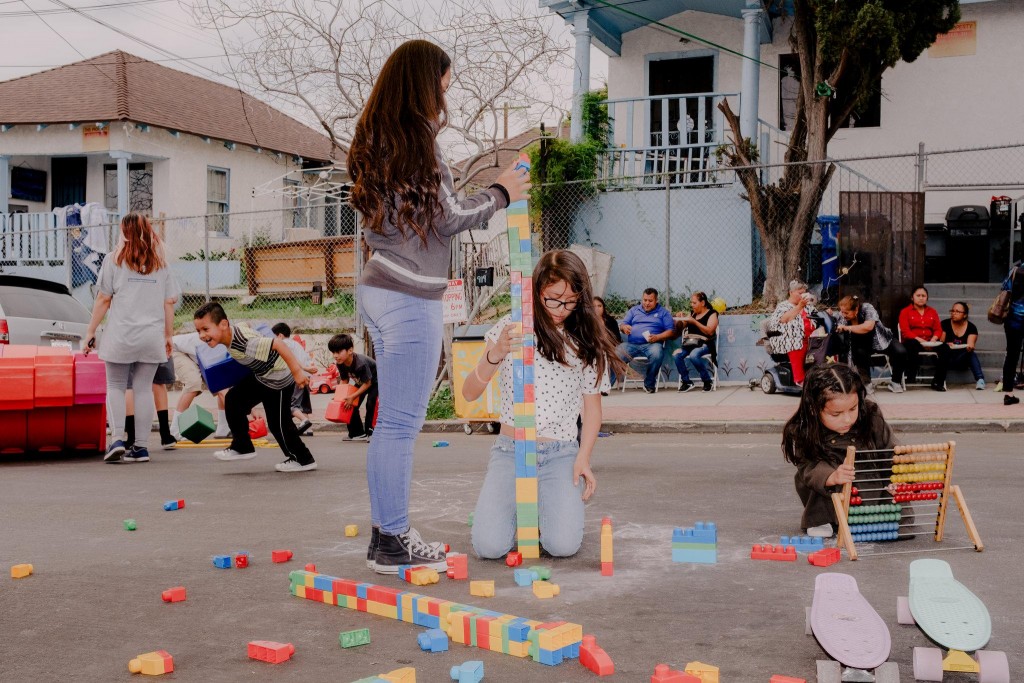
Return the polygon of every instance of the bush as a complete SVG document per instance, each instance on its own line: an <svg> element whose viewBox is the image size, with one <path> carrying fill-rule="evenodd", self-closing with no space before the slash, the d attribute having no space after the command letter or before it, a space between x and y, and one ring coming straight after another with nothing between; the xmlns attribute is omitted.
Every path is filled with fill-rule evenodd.
<svg viewBox="0 0 1024 683"><path fill-rule="evenodd" d="M438 390L429 400L426 419L431 420L446 420L455 418L454 398L451 386L448 384L443 384Z"/></svg>

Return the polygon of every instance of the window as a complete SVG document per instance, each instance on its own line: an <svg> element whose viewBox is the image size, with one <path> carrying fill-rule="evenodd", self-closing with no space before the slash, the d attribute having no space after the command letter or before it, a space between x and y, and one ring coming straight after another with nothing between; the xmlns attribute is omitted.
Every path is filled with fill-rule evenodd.
<svg viewBox="0 0 1024 683"><path fill-rule="evenodd" d="M303 196L302 189L299 182L291 179L284 179L285 188L284 197L285 207L290 215L290 222L286 215L286 225L291 228L299 228L308 227L308 218L306 209L307 205L307 199Z"/></svg>
<svg viewBox="0 0 1024 683"><path fill-rule="evenodd" d="M129 163L128 168L129 210L151 215L153 206L153 177L152 164L146 163ZM104 205L106 209L116 212L118 208L117 164L104 164Z"/></svg>
<svg viewBox="0 0 1024 683"><path fill-rule="evenodd" d="M792 130L796 113L796 105L801 73L798 55L793 54L779 55L779 127L787 132ZM869 101L860 109L854 111L842 126L851 128L880 127L881 99L881 78L875 83ZM837 99L832 101L831 108L839 109L845 106L849 93L838 92Z"/></svg>
<svg viewBox="0 0 1024 683"><path fill-rule="evenodd" d="M211 166L207 170L207 230L225 235L229 234L230 190L230 170Z"/></svg>

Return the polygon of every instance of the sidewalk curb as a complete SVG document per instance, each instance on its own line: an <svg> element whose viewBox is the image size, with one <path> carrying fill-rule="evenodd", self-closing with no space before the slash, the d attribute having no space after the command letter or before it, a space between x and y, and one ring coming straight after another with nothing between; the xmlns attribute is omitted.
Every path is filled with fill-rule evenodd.
<svg viewBox="0 0 1024 683"><path fill-rule="evenodd" d="M624 434L660 434L669 433L688 434L781 433L785 421L775 420L754 421L606 421L602 423L602 431ZM895 419L887 421L896 432L1011 433L1024 433L1024 420L926 420ZM424 425L422 433L444 433L463 432L466 422L458 420L429 420ZM346 432L346 425L326 422L314 423L315 432L334 433ZM473 423L474 433L486 434L482 423Z"/></svg>

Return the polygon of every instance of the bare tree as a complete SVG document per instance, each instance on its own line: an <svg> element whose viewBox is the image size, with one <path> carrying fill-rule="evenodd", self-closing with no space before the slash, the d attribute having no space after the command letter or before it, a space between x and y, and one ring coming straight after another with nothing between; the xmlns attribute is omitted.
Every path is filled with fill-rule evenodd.
<svg viewBox="0 0 1024 683"><path fill-rule="evenodd" d="M450 118L445 140L467 161L459 174L461 187L483 168L465 173L472 164L495 149L504 138L506 116L519 120L540 118L558 108L552 102L567 101L561 83L568 69L568 46L553 18L526 1L477 0L296 0L193 0L193 16L199 24L216 28L232 61L233 72L240 85L261 91L282 102L308 111L342 156L350 144L356 122L383 62L400 43L417 37L433 41L447 51L453 62L453 81L447 93Z"/></svg>

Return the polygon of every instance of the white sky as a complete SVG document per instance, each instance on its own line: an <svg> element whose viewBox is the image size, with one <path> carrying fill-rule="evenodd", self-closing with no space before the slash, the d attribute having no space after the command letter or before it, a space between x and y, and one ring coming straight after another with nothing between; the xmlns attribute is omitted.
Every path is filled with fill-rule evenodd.
<svg viewBox="0 0 1024 683"><path fill-rule="evenodd" d="M165 65L233 85L216 31L197 28L191 18L187 1L179 4L178 0L59 0L73 7L87 10L89 15L150 44L145 45L91 21L57 4L57 0L0 0L0 81L6 80L120 49L146 59L167 60L167 56L154 48L161 48L181 57L190 58L192 62L160 61ZM605 82L607 73L607 56L592 47L591 54L591 82L596 87ZM557 15L552 14L551 22L566 45L574 44L571 31ZM286 112L311 124L312 119L299 109ZM567 70L564 75L565 93L571 92L571 72ZM202 67L225 75L213 75ZM547 12L537 7L538 15ZM569 102L562 105L568 111ZM510 134L521 132L513 129Z"/></svg>

